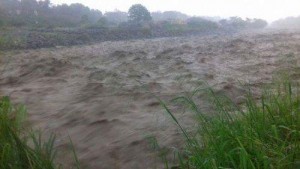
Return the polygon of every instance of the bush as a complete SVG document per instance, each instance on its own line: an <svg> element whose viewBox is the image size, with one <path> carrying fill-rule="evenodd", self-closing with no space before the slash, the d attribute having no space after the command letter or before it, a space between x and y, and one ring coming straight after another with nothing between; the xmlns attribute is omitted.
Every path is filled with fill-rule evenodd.
<svg viewBox="0 0 300 169"><path fill-rule="evenodd" d="M192 28L198 29L202 31L215 30L219 27L218 26L217 23L201 18L197 17L193 17L187 20L187 25Z"/></svg>
<svg viewBox="0 0 300 169"><path fill-rule="evenodd" d="M193 133L189 133L182 126L167 106L162 102L163 106L182 132L185 139L185 149L177 154L180 168L218 169L220 168L251 169L262 168L267 169L271 168L276 169L288 169L300 168L300 103L299 88L293 88L289 82L278 86L276 90L265 91L259 104L250 93L244 106L237 106L227 98L216 95L211 89L209 92L213 99L213 102L216 109L216 113L214 117L208 116L208 114L202 112L193 100L193 98L197 91L191 97L179 97L175 99L176 103L186 106L191 111L195 113L198 125L197 132Z"/></svg>

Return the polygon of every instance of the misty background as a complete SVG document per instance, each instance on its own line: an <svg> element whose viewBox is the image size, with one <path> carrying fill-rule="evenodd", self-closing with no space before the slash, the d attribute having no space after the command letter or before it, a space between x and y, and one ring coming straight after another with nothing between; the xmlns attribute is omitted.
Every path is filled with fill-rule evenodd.
<svg viewBox="0 0 300 169"><path fill-rule="evenodd" d="M194 16L220 16L225 17L238 16L244 18L261 18L270 22L283 18L291 16L298 16L300 9L300 2L297 0L288 0L284 1L280 0L217 0L168 0L161 1L157 0L112 0L106 1L102 0L98 1L94 0L53 0L52 2L55 4L60 4L64 3L68 4L75 3L81 3L92 8L100 10L104 12L108 11L112 11L116 9L123 11L127 11L132 4L142 4L147 7L151 11L180 11L189 15Z"/></svg>
<svg viewBox="0 0 300 169"><path fill-rule="evenodd" d="M0 0L0 26L2 30L0 33L0 49L21 48L31 48L50 47L64 45L73 45L82 44L112 40L121 40L162 37L171 37L197 35L217 35L224 34L229 35L244 31L253 31L262 30L266 28L292 29L296 29L300 28L300 19L298 16L300 5L296 5L298 1L290 1L290 3L282 3L276 0L271 2L267 0L255 1L238 1L234 0L226 1L194 1L190 0L186 1L172 1L167 0L162 2L155 1L115 1L89 1L84 1L52 0ZM271 22L274 18L288 16Z"/></svg>
<svg viewBox="0 0 300 169"><path fill-rule="evenodd" d="M218 22L223 19L229 20L234 17L245 20L249 20L249 18L259 18L269 22L271 26L298 27L299 23L297 20L299 15L300 7L299 1L293 0L288 1L272 0L233 0L225 1L217 0L205 1L201 0L199 1L193 0L181 1L177 0L173 1L167 0L166 1L148 0L126 0L128 1L113 0L109 1L81 0L0 0L0 25L9 24L10 20L14 20L10 22L20 22L18 23L12 23L18 26L25 25L32 21L36 25L46 25L44 24L59 26L74 26L80 24L87 23L106 22L110 24L118 24L128 21L128 11L131 6L135 4L141 4L147 8L151 13L153 21L172 20L177 20L185 21L189 18L194 17L199 17L216 22ZM61 20L61 22L53 23L53 20Z"/></svg>

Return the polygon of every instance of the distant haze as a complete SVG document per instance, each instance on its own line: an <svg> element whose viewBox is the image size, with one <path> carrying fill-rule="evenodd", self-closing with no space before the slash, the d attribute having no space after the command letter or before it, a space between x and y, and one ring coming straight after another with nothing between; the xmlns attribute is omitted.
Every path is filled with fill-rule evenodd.
<svg viewBox="0 0 300 169"><path fill-rule="evenodd" d="M151 12L158 11L167 11L174 10L179 11L185 13L189 15L206 16L219 16L223 17L238 16L245 18L247 17L252 18L261 18L266 20L270 22L278 19L283 18L290 16L300 16L300 0L50 0L54 4L60 4L64 3L68 4L75 3L81 3L93 9L98 9L104 12L109 11L113 11L117 9L123 11L127 11L132 4L140 3L147 7Z"/></svg>

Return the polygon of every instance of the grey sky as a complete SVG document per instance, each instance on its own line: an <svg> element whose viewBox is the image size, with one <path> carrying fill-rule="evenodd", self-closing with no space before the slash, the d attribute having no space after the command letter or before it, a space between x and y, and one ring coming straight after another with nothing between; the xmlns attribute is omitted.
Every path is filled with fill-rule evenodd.
<svg viewBox="0 0 300 169"><path fill-rule="evenodd" d="M235 16L255 18L261 18L265 19L269 21L273 21L280 18L284 18L290 16L300 16L300 0L51 0L52 3L56 4L60 4L64 3L69 4L78 2L90 7L90 8L97 9L101 10L103 12L108 11L112 11L116 9L123 11L127 11L129 7L133 4L140 3L144 5L151 11L157 11L176 10L190 15L209 16L219 16L224 17Z"/></svg>

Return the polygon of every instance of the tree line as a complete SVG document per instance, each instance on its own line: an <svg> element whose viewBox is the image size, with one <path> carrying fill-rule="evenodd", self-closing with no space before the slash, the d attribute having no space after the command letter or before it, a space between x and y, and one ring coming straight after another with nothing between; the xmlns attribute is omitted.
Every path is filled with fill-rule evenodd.
<svg viewBox="0 0 300 169"><path fill-rule="evenodd" d="M83 5L78 3L69 5L64 4L62 5L52 5L49 0L40 1L32 0L0 0L0 25L17 26L30 26L45 27L49 26L64 27L72 27L88 23L96 23L102 15L101 11L91 9Z"/></svg>
<svg viewBox="0 0 300 169"><path fill-rule="evenodd" d="M185 14L176 11L156 12L150 13L147 8L140 4L133 5L128 11L129 12L115 11L107 12L103 14L100 10L95 10L78 3L67 5L68 4L56 5L51 4L50 0L45 0L41 1L35 0L0 0L0 26L29 27L90 27L94 28L105 27L117 27L128 28L148 26L153 27L157 27L169 29L174 29L174 27L182 28L183 27L191 29L219 29L220 27L226 29L257 29L267 27L267 22L260 19L248 19L244 20L238 17L234 17L222 20L199 17L191 17Z"/></svg>
<svg viewBox="0 0 300 169"><path fill-rule="evenodd" d="M270 26L271 28L282 29L299 29L300 27L300 16L296 17L289 17L281 19L278 20L273 22L273 24L272 22Z"/></svg>

